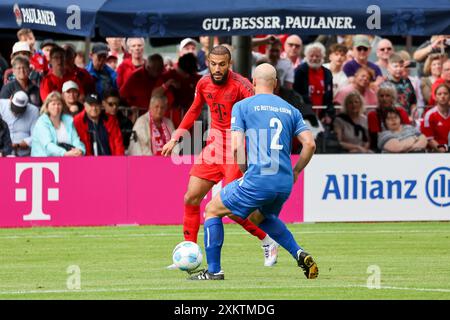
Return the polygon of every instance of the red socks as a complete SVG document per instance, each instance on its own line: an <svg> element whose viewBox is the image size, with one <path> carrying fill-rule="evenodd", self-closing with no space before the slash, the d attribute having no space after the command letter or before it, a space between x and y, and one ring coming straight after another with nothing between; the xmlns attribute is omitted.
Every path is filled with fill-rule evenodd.
<svg viewBox="0 0 450 320"><path fill-rule="evenodd" d="M250 221L247 219L243 219L235 215L230 215L228 217L239 224L248 232L254 236L257 237L261 240L265 238L267 234L262 230Z"/></svg>
<svg viewBox="0 0 450 320"><path fill-rule="evenodd" d="M188 205L185 204L185 207L183 221L183 232L185 241L191 241L197 243L197 239L198 233L200 226L200 206Z"/></svg>
<svg viewBox="0 0 450 320"><path fill-rule="evenodd" d="M200 206L188 205L185 204L185 207L183 221L183 232L185 241L191 241L197 243L197 238L200 226ZM266 233L247 219L243 219L239 217L234 215L230 215L229 218L241 225L245 230L254 236L262 240L266 237Z"/></svg>

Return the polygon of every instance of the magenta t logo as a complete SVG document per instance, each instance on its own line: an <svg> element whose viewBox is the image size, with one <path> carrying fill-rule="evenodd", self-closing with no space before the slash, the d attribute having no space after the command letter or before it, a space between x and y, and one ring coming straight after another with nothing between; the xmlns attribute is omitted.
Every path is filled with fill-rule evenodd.
<svg viewBox="0 0 450 320"><path fill-rule="evenodd" d="M29 169L32 169L32 184L31 193L32 209L30 213L23 216L23 221L42 220L51 220L51 216L43 212L43 170L46 169L50 170L53 174L55 178L55 182L59 184L59 163L16 163L16 184L20 182L20 178L23 172ZM27 188L16 188L15 199L17 201L27 201ZM48 188L48 201L59 201L59 188Z"/></svg>

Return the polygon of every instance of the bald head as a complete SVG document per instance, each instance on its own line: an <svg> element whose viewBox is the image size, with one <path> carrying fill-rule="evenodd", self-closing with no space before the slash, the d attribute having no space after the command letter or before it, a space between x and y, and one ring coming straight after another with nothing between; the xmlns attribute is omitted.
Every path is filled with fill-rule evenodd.
<svg viewBox="0 0 450 320"><path fill-rule="evenodd" d="M301 39L298 35L290 35L286 40L284 45L284 49L286 53L287 57L293 61L297 59L300 55L302 50L303 44L302 40Z"/></svg>
<svg viewBox="0 0 450 320"><path fill-rule="evenodd" d="M253 74L253 82L256 92L260 90L273 92L273 90L276 86L277 80L277 74L276 70L272 65L267 63L263 63L256 67Z"/></svg>

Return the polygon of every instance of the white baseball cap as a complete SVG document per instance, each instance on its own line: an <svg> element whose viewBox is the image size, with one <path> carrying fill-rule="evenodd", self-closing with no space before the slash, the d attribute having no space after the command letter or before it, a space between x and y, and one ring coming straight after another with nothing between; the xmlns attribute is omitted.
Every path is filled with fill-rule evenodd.
<svg viewBox="0 0 450 320"><path fill-rule="evenodd" d="M24 51L31 52L29 44L25 41L19 41L14 44L12 50L12 54L14 54L18 52Z"/></svg>
<svg viewBox="0 0 450 320"><path fill-rule="evenodd" d="M191 38L186 38L184 39L180 42L179 49L180 52L187 44L191 43L195 45L196 47L197 45L197 41Z"/></svg>
<svg viewBox="0 0 450 320"><path fill-rule="evenodd" d="M71 89L75 89L79 91L79 87L77 83L71 80L64 82L63 86L62 87L62 91L63 93L66 92Z"/></svg>
<svg viewBox="0 0 450 320"><path fill-rule="evenodd" d="M28 95L23 91L17 91L13 96L11 102L11 110L16 113L21 113L25 112L27 106L29 101Z"/></svg>

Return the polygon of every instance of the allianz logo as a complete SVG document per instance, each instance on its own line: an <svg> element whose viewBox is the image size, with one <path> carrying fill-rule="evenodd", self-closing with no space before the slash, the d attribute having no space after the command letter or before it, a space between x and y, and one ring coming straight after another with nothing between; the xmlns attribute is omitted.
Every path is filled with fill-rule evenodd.
<svg viewBox="0 0 450 320"><path fill-rule="evenodd" d="M326 175L326 180L322 195L322 200L388 200L395 199L412 200L417 199L425 194L427 199L434 205L440 207L446 207L450 205L450 167L438 167L430 172L426 178L425 190L418 190L418 179L375 179L370 177L366 174L330 174Z"/></svg>

